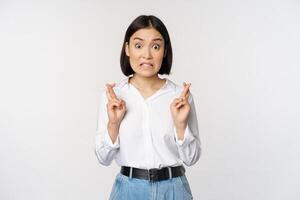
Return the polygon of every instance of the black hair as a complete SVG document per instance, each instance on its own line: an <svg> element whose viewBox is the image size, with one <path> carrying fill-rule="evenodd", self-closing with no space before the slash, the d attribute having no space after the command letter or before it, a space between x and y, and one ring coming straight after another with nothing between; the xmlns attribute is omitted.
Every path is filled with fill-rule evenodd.
<svg viewBox="0 0 300 200"><path fill-rule="evenodd" d="M169 35L167 29L161 20L155 16L151 15L141 15L134 19L133 21L129 26L126 32L125 36L121 53L120 61L121 69L124 75L127 76L134 74L134 72L131 66L129 61L129 57L126 54L125 50L126 46L126 42L130 43L129 42L130 37L137 31L140 29L145 28L153 28L157 30L162 36L164 40L165 44L164 52L164 56L161 67L158 73L162 75L165 74L169 75L171 70L173 56L171 43Z"/></svg>

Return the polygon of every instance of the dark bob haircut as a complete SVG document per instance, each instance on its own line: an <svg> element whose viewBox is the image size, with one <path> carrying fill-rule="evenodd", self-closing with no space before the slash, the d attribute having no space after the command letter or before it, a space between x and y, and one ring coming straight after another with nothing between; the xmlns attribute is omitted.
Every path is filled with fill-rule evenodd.
<svg viewBox="0 0 300 200"><path fill-rule="evenodd" d="M157 30L162 36L164 40L164 44L165 48L164 51L164 56L161 67L158 73L162 75L165 74L169 75L171 70L173 57L171 43L169 35L167 29L163 23L160 19L152 15L140 15L130 24L126 32L125 36L121 53L120 62L121 68L124 75L127 76L134 74L134 72L130 64L129 59L125 52L126 42L130 43L129 42L130 37L137 31L140 29L147 28L153 28Z"/></svg>

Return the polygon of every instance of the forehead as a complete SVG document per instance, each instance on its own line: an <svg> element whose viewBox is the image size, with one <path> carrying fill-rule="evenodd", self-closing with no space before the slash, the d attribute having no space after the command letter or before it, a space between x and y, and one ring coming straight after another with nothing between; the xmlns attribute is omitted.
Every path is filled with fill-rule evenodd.
<svg viewBox="0 0 300 200"><path fill-rule="evenodd" d="M152 28L143 28L141 29L140 29L133 34L130 39L132 40L136 39L147 40L145 41L150 41L158 39L161 39L163 42L163 37L156 29Z"/></svg>

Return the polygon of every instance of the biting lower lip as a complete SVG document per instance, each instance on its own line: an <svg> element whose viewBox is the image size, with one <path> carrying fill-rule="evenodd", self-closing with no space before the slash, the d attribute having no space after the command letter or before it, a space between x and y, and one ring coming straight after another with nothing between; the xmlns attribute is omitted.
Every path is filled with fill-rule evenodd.
<svg viewBox="0 0 300 200"><path fill-rule="evenodd" d="M146 64L142 63L144 64L140 64L140 66L149 67L153 67L153 65L151 64Z"/></svg>

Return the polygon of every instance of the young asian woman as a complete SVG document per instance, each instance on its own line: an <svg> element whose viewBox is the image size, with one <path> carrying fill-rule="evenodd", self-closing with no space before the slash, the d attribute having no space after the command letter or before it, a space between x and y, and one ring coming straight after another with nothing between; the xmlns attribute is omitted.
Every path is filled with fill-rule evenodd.
<svg viewBox="0 0 300 200"><path fill-rule="evenodd" d="M99 105L95 152L98 159L102 165L109 166L114 159L120 167L120 171L116 176L109 199L114 200L183 200L194 199L185 173L184 165L189 166L194 165L199 159L201 151L196 110L194 100L190 88L191 84L184 82L182 86L178 85L168 78L162 78L158 75L170 75L173 55L169 34L166 27L160 19L152 15L140 15L129 26L126 32L121 52L121 69L126 78L117 83L106 84L106 90L101 93Z"/></svg>

